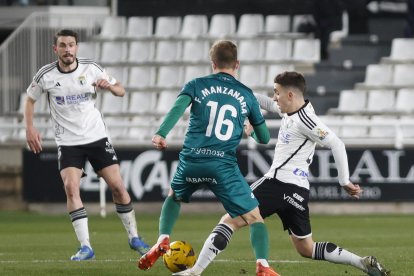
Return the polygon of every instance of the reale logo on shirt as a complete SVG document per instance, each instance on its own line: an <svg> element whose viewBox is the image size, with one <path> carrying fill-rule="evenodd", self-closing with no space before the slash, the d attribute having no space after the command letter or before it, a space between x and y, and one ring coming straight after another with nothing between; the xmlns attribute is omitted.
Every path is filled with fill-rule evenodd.
<svg viewBox="0 0 414 276"><path fill-rule="evenodd" d="M55 96L56 103L59 105L64 105L65 103L65 101L64 96Z"/></svg>

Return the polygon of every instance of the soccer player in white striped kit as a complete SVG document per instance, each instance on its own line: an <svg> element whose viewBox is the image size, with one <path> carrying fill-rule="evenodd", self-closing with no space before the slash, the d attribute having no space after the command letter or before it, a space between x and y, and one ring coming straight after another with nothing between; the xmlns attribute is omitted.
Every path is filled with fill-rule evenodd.
<svg viewBox="0 0 414 276"><path fill-rule="evenodd" d="M109 91L115 96L121 97L125 95L125 91L122 85L92 60L77 57L78 45L78 34L71 30L61 30L55 35L53 49L59 60L42 67L36 74L27 90L24 115L27 143L30 150L36 154L42 152L42 141L40 133L33 124L34 110L34 105L43 93L47 93L51 116L54 126L55 138L58 148L58 167L62 178L67 199L67 207L76 235L81 247L70 259L76 261L94 259L95 255L89 239L88 218L80 196L80 183L86 159L91 163L98 176L103 177L111 190L117 213L121 220L127 232L129 246L141 254L145 254L149 248L138 236L135 214L130 197L124 185L120 172L117 156L108 138L107 130L101 113L95 106L96 93Z"/></svg>
<svg viewBox="0 0 414 276"><path fill-rule="evenodd" d="M259 94L255 94L262 109L279 114L282 118L281 126L279 132L273 162L269 171L261 178L251 185L252 190L259 203L259 208L263 219L277 213L281 219L285 230L287 230L296 249L301 256L317 260L324 260L335 263L352 265L370 275L377 276L386 276L391 274L372 256L361 257L330 242L313 242L308 206L309 194L309 183L307 178L309 173L309 166L312 161L316 144L330 148L334 157L338 172L338 179L341 186L351 197L358 199L363 190L358 185L350 182L347 156L344 144L317 116L310 102L305 99L306 83L302 74L295 72L285 72L276 76L274 83L274 94L273 99ZM228 244L234 231L243 226L240 222L232 219L226 213L205 242L197 261L193 268L174 274L191 276L199 275L218 254L223 251ZM246 127L246 133L254 138L254 134L250 125Z"/></svg>

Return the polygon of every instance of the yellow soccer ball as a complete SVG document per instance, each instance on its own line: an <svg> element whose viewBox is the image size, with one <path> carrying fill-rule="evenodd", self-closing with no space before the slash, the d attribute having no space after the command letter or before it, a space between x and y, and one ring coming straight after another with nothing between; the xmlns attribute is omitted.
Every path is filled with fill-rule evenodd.
<svg viewBox="0 0 414 276"><path fill-rule="evenodd" d="M196 260L196 256L194 251L192 247L188 242L182 241L175 241L170 243L170 248L163 256L163 260L166 267L173 273L181 271L190 268L195 264Z"/></svg>

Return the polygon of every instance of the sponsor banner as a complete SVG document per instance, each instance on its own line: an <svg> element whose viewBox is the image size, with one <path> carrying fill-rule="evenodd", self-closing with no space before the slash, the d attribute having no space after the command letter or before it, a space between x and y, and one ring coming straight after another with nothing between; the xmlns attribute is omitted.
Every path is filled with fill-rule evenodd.
<svg viewBox="0 0 414 276"><path fill-rule="evenodd" d="M392 201L414 201L414 150L378 149L348 149L348 156L351 179L354 183L360 183L364 190L360 200L367 202ZM125 184L133 199L141 201L162 201L168 193L169 185L178 163L178 156L179 150L171 149L164 151L149 149L123 149L116 149L120 165L121 174ZM37 155L27 151L23 151L23 173L24 199L31 202L66 202L62 181L57 168L57 149L47 149ZM347 201L352 200L340 186L337 181L337 173L332 154L330 150L318 149L315 153L314 159L309 172L295 171L291 173L307 174L311 183L310 196L310 201ZM238 152L239 167L250 184L265 174L270 167L273 157L274 149L260 146L256 149L248 149L242 146ZM81 196L84 201L99 201L99 180L90 164L86 161L85 170L87 176L82 179L81 188ZM193 201L214 201L215 197L210 191L201 189L193 195ZM111 199L111 192L107 188L107 199Z"/></svg>

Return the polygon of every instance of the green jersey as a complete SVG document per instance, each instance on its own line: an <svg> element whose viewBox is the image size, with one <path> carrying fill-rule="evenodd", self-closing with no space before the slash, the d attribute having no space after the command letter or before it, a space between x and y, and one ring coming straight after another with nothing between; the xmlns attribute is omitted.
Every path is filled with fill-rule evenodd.
<svg viewBox="0 0 414 276"><path fill-rule="evenodd" d="M184 157L194 159L207 158L211 158L215 160L232 161L236 161L236 150L242 138L246 117L253 126L263 124L264 120L260 107L251 89L247 87L230 75L226 73L218 73L203 77L194 79L185 85L179 95L188 95L191 99L191 111L189 124L181 154Z"/></svg>

